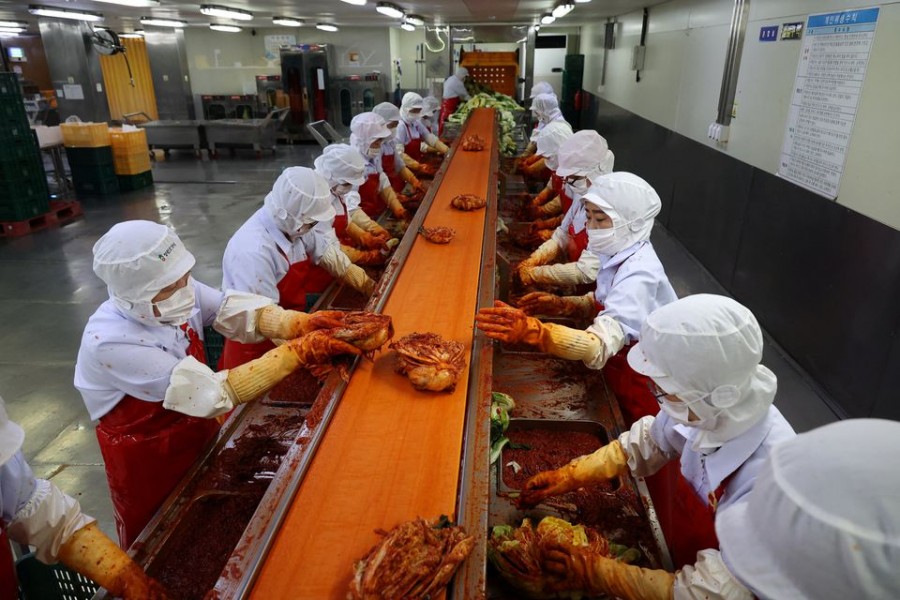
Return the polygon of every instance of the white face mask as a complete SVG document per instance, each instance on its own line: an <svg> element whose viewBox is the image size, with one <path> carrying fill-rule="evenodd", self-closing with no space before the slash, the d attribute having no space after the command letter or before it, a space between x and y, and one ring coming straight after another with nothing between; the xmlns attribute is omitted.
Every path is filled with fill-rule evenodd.
<svg viewBox="0 0 900 600"><path fill-rule="evenodd" d="M408 120L412 122L419 121L422 117L421 113L409 113L408 116Z"/></svg>
<svg viewBox="0 0 900 600"><path fill-rule="evenodd" d="M370 146L366 153L367 157L371 159L377 158L381 153L381 146L376 147Z"/></svg>
<svg viewBox="0 0 900 600"><path fill-rule="evenodd" d="M195 305L195 289L193 283L193 279L189 278L187 283L184 287L179 289L166 299L154 304L155 307L160 314L158 320L162 323L178 326L186 322L193 312Z"/></svg>
<svg viewBox="0 0 900 600"><path fill-rule="evenodd" d="M316 223L307 223L302 226L294 233L289 235L289 239L293 242L295 242L313 229Z"/></svg>
<svg viewBox="0 0 900 600"><path fill-rule="evenodd" d="M604 255L611 256L615 254L619 251L619 241L616 236L614 227L607 229L587 229L588 241L588 247L591 252L597 255Z"/></svg>
<svg viewBox="0 0 900 600"><path fill-rule="evenodd" d="M332 192L339 197L343 197L353 189L353 185L348 183L344 183L336 186L332 188Z"/></svg>

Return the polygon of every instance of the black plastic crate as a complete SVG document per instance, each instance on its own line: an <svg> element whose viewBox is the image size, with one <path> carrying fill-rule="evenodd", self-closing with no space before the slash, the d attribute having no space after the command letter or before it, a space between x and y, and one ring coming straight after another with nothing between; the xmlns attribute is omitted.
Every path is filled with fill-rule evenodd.
<svg viewBox="0 0 900 600"><path fill-rule="evenodd" d="M108 179L99 178L95 179L79 179L73 175L74 186L77 194L82 195L106 195L115 194L119 192L118 178L114 175Z"/></svg>
<svg viewBox="0 0 900 600"><path fill-rule="evenodd" d="M33 142L34 135L26 119L21 122L8 120L0 120L0 144Z"/></svg>
<svg viewBox="0 0 900 600"><path fill-rule="evenodd" d="M215 371L219 371L218 363L224 350L225 340L224 336L210 326L204 327L204 343L207 365Z"/></svg>
<svg viewBox="0 0 900 600"><path fill-rule="evenodd" d="M66 154L70 166L74 171L76 167L84 166L91 167L102 165L113 165L113 152L111 146L103 146L99 147L88 147L84 148L66 147Z"/></svg>
<svg viewBox="0 0 900 600"><path fill-rule="evenodd" d="M49 197L28 202L6 204L0 201L0 221L23 221L43 214L49 211Z"/></svg>
<svg viewBox="0 0 900 600"><path fill-rule="evenodd" d="M0 121L4 122L8 121L28 123L27 116L24 109L24 105L21 99L15 98L16 99L11 98L9 99L0 99Z"/></svg>
<svg viewBox="0 0 900 600"><path fill-rule="evenodd" d="M22 97L17 74L9 72L0 72L0 98L17 98L21 101Z"/></svg>
<svg viewBox="0 0 900 600"><path fill-rule="evenodd" d="M0 204L6 205L32 202L47 199L49 195L46 179L32 179L28 180L0 181Z"/></svg>
<svg viewBox="0 0 900 600"><path fill-rule="evenodd" d="M3 144L0 144L0 162L15 161L26 159L31 159L40 160L40 151L36 143L33 139L21 138L17 141Z"/></svg>
<svg viewBox="0 0 900 600"><path fill-rule="evenodd" d="M118 175L119 189L123 192L136 190L145 188L153 185L152 171L147 171L145 172L133 175Z"/></svg>
<svg viewBox="0 0 900 600"><path fill-rule="evenodd" d="M37 157L29 157L24 159L14 160L0 161L0 181L6 181L8 182L26 180L39 180L44 179L46 175L43 164Z"/></svg>
<svg viewBox="0 0 900 600"><path fill-rule="evenodd" d="M70 165L73 179L84 181L95 181L115 179L116 175L114 166L111 162L110 164L84 165Z"/></svg>

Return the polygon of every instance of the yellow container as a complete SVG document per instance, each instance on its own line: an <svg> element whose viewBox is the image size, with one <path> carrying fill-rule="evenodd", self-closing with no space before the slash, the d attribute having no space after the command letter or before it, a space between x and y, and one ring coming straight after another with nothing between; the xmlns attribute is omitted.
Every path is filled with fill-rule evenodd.
<svg viewBox="0 0 900 600"><path fill-rule="evenodd" d="M60 130L62 134L64 145L68 147L89 147L91 148L111 145L109 129L106 123L85 123L77 122L75 123L64 123L60 124Z"/></svg>
<svg viewBox="0 0 900 600"><path fill-rule="evenodd" d="M119 152L128 154L142 152L146 154L149 152L145 130L141 129L125 131L117 128L111 128L109 134L114 153Z"/></svg>
<svg viewBox="0 0 900 600"><path fill-rule="evenodd" d="M113 158L114 160L115 173L118 175L133 175L143 173L152 169L148 151L141 152L128 154L121 154L115 153Z"/></svg>

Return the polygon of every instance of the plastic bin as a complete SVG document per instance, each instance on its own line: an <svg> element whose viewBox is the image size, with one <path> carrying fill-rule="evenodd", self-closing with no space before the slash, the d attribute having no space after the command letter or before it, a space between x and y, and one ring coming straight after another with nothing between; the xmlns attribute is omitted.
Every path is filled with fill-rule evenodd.
<svg viewBox="0 0 900 600"><path fill-rule="evenodd" d="M140 152L136 154L123 154L114 153L114 164L116 175L135 175L143 173L151 169L150 158L148 152Z"/></svg>
<svg viewBox="0 0 900 600"><path fill-rule="evenodd" d="M43 165L36 156L15 160L0 160L0 181L8 182L24 180L39 179L46 177Z"/></svg>
<svg viewBox="0 0 900 600"><path fill-rule="evenodd" d="M207 364L213 371L218 371L218 362L224 350L225 340L224 336L210 326L206 326L203 333L204 337L204 342Z"/></svg>
<svg viewBox="0 0 900 600"><path fill-rule="evenodd" d="M17 98L20 102L22 98L17 74L9 72L0 72L0 98L6 99L9 98Z"/></svg>
<svg viewBox="0 0 900 600"><path fill-rule="evenodd" d="M23 600L90 600L100 588L98 584L71 570L61 564L47 565L41 562L32 554L28 554L17 560L16 569Z"/></svg>
<svg viewBox="0 0 900 600"><path fill-rule="evenodd" d="M153 185L153 181L152 172L148 169L147 171L135 174L121 175L117 175L119 190L123 192L131 191L145 188Z"/></svg>
<svg viewBox="0 0 900 600"><path fill-rule="evenodd" d="M146 131L142 129L130 130L126 130L115 128L110 128L109 134L114 153L121 153L131 154L139 152L149 153Z"/></svg>
<svg viewBox="0 0 900 600"><path fill-rule="evenodd" d="M67 122L60 125L62 133L64 145L68 147L76 147L81 148L90 147L111 146L109 129L106 123L97 123Z"/></svg>
<svg viewBox="0 0 900 600"><path fill-rule="evenodd" d="M66 153L69 164L72 169L83 166L91 167L99 165L113 165L113 154L111 146L103 146L92 148L78 148L66 147Z"/></svg>
<svg viewBox="0 0 900 600"><path fill-rule="evenodd" d="M104 195L117 194L119 191L118 179L115 175L107 179L80 179L73 175L74 185L76 193L80 195Z"/></svg>
<svg viewBox="0 0 900 600"><path fill-rule="evenodd" d="M0 199L0 221L24 221L48 212L50 208L48 195L44 194L42 198L36 198L23 201L17 201L7 202Z"/></svg>

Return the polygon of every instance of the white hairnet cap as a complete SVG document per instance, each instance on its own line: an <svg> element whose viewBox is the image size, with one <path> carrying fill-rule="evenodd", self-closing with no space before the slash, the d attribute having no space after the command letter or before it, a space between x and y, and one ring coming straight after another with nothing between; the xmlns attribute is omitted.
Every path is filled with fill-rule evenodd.
<svg viewBox="0 0 900 600"><path fill-rule="evenodd" d="M426 96L423 100L423 110L422 112L423 116L433 116L435 112L439 109L441 104L439 100L433 96Z"/></svg>
<svg viewBox="0 0 900 600"><path fill-rule="evenodd" d="M400 121L400 113L399 108L392 103L388 102L384 102L375 106L372 110L373 113L383 118L386 124L392 121Z"/></svg>
<svg viewBox="0 0 900 600"><path fill-rule="evenodd" d="M350 125L351 135L350 144L354 147L365 157L369 148L375 140L389 138L393 135L386 125L385 120L380 116L371 111L354 116Z"/></svg>
<svg viewBox="0 0 900 600"><path fill-rule="evenodd" d="M151 301L162 289L176 282L192 269L196 259L186 248L175 232L165 225L143 220L132 220L116 224L96 242L93 248L93 270L107 285L110 296L119 308L138 318L155 322Z"/></svg>
<svg viewBox="0 0 900 600"><path fill-rule="evenodd" d="M401 102L400 113L403 119L408 119L410 111L414 109L424 109L424 100L420 95L414 92L407 92L403 97Z"/></svg>
<svg viewBox="0 0 900 600"><path fill-rule="evenodd" d="M774 374L760 363L763 350L763 336L757 321L751 311L731 298L707 294L698 294L683 298L659 308L649 315L641 329L640 341L628 352L628 363L636 372L649 376L665 391L688 403L692 412L700 419L692 426L705 431L694 441L698 447L715 448L746 431L763 418L774 400L777 384Z"/></svg>
<svg viewBox="0 0 900 600"><path fill-rule="evenodd" d="M603 210L612 221L617 243L617 251L622 250L641 240L649 239L655 218L661 210L661 199L650 184L638 176L627 172L616 172L601 176L592 182L591 186L581 200L588 202Z"/></svg>
<svg viewBox="0 0 900 600"><path fill-rule="evenodd" d="M536 83L532 88L530 94L529 98L534 98L542 94L555 94L554 90L551 84L545 81L541 81Z"/></svg>
<svg viewBox="0 0 900 600"><path fill-rule="evenodd" d="M467 68L463 67L459 67L455 72L455 76L461 80L467 77L469 73Z"/></svg>
<svg viewBox="0 0 900 600"><path fill-rule="evenodd" d="M355 186L362 185L365 181L365 161L357 150L351 146L344 144L332 144L325 148L322 155L315 159L314 164L316 172L326 179L331 187L344 183L348 183Z"/></svg>
<svg viewBox="0 0 900 600"><path fill-rule="evenodd" d="M7 413L4 400L0 396L0 467L4 464L18 452L21 447L24 440L24 431L20 426L10 420Z"/></svg>
<svg viewBox="0 0 900 600"><path fill-rule="evenodd" d="M597 177L604 172L602 167L609 163L609 149L606 141L596 130L581 130L572 135L561 144L558 151L558 164L557 175L561 177L578 176Z"/></svg>
<svg viewBox="0 0 900 600"><path fill-rule="evenodd" d="M535 142L537 147L536 153L541 156L546 157L552 157L556 155L559 149L560 145L574 133L571 126L566 121L556 121L549 124L542 129L538 133L535 138Z"/></svg>
<svg viewBox="0 0 900 600"><path fill-rule="evenodd" d="M900 477L892 473L888 463L900 454L900 422L871 419L852 419L828 425L800 435L772 449L750 493L741 501L716 515L716 530L725 562L730 571L761 598L805 598L819 600L842 600L850 598L900 598Z"/></svg>
<svg viewBox="0 0 900 600"><path fill-rule="evenodd" d="M539 119L544 120L559 110L559 104L557 96L551 92L549 93L543 93L535 96L532 102L531 109Z"/></svg>
<svg viewBox="0 0 900 600"><path fill-rule="evenodd" d="M282 232L292 234L308 223L327 221L335 216L335 211L332 205L330 187L325 179L314 171L306 167L291 167L284 170L275 182L273 188L265 198L264 205Z"/></svg>

